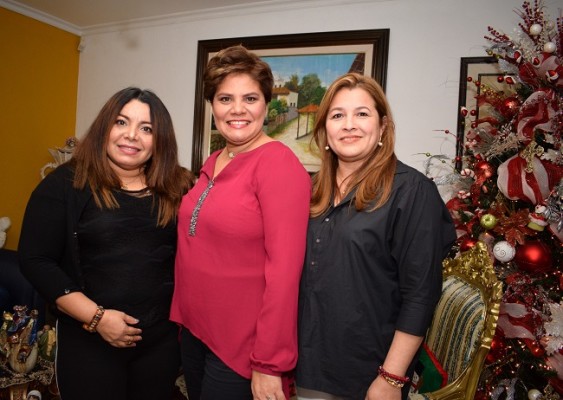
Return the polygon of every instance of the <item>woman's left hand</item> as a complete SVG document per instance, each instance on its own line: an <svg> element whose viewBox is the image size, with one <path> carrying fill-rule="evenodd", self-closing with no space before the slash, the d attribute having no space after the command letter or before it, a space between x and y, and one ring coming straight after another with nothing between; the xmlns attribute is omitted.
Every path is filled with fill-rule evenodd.
<svg viewBox="0 0 563 400"><path fill-rule="evenodd" d="M371 384L366 395L365 400L401 400L401 389L394 387L387 382L382 377L378 376Z"/></svg>
<svg viewBox="0 0 563 400"><path fill-rule="evenodd" d="M251 385L253 396L253 400L287 400L282 389L282 382L281 377L261 373L253 370L252 373Z"/></svg>

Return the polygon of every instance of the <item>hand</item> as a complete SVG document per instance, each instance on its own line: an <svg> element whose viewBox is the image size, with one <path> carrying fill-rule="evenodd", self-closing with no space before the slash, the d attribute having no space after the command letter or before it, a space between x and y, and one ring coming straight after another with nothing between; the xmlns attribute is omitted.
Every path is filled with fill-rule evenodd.
<svg viewBox="0 0 563 400"><path fill-rule="evenodd" d="M281 377L262 373L252 370L251 386L254 400L287 400L282 389L282 382Z"/></svg>
<svg viewBox="0 0 563 400"><path fill-rule="evenodd" d="M136 346L136 342L142 340L141 334L142 330L131 325L137 324L139 320L120 311L110 309L106 310L97 327L97 332L112 346L120 348L134 347Z"/></svg>
<svg viewBox="0 0 563 400"><path fill-rule="evenodd" d="M401 400L401 389L394 387L387 382L382 377L378 376L372 383L369 388L366 395L365 400Z"/></svg>

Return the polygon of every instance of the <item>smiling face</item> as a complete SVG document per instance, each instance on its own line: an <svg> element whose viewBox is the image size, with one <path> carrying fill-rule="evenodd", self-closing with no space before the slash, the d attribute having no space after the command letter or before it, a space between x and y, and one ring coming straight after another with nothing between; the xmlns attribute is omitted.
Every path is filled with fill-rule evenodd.
<svg viewBox="0 0 563 400"><path fill-rule="evenodd" d="M106 149L111 168L121 177L128 175L132 172L138 172L152 156L153 142L152 128L149 105L138 100L132 100L121 109L109 134Z"/></svg>
<svg viewBox="0 0 563 400"><path fill-rule="evenodd" d="M211 104L216 126L222 136L226 139L228 147L234 149L248 146L261 136L263 126L267 111L267 105L259 84L253 78L246 74L233 74L227 76L218 87Z"/></svg>
<svg viewBox="0 0 563 400"><path fill-rule="evenodd" d="M385 128L386 119L381 120L375 106L374 100L368 92L361 88L344 88L335 94L329 108L325 124L328 144L337 156L340 163L359 165L373 152L378 143Z"/></svg>

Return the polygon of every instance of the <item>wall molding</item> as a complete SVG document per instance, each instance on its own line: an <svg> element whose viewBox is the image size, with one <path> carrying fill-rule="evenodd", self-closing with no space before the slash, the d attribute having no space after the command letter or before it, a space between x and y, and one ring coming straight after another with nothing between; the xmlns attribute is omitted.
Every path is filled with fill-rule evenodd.
<svg viewBox="0 0 563 400"><path fill-rule="evenodd" d="M268 13L300 9L319 8L356 4L379 2L388 2L397 0L291 0L287 1L267 0L250 4L212 8L197 11L183 12L153 17L133 19L129 20L89 26L77 26L61 19L11 0L0 0L0 6L46 23L79 36L100 34L155 26L166 25L228 17L242 15Z"/></svg>
<svg viewBox="0 0 563 400"><path fill-rule="evenodd" d="M56 17L33 8L11 0L0 0L0 7L3 7L7 9L39 21L63 30L69 32L78 36L82 36L83 33L81 28L68 22Z"/></svg>

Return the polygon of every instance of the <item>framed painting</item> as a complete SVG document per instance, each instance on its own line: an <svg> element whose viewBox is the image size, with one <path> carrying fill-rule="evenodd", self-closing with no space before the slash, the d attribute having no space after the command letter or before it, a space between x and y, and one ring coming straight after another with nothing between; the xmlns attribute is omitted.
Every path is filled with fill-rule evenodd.
<svg viewBox="0 0 563 400"><path fill-rule="evenodd" d="M274 88L265 123L264 130L268 135L283 142L291 148L309 172L314 172L318 167L318 158L308 149L317 108L327 87L339 76L348 72L356 72L374 77L385 90L388 57L389 29L365 30L232 38L198 41L192 156L192 169L197 175L206 158L214 151L224 147L224 142L221 136L215 129L210 105L203 97L203 75L209 59L222 49L234 45L242 45L255 53L270 65L274 76Z"/></svg>
<svg viewBox="0 0 563 400"><path fill-rule="evenodd" d="M494 57L461 57L460 77L459 100L456 146L456 159L455 166L456 170L461 171L463 162L463 155L468 131L472 129L472 125L477 121L486 121L488 117L494 116L494 109L490 104L483 102L479 102L479 98L484 92L484 90L491 90L497 93L502 93L507 94L516 92L516 85L509 85L504 78L504 74L499 68L497 59Z"/></svg>

